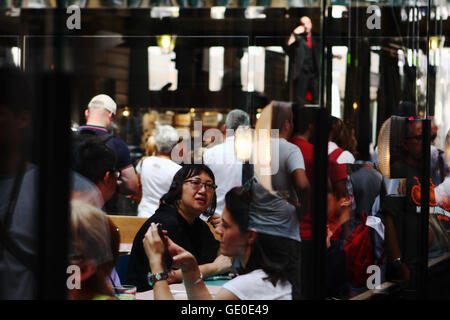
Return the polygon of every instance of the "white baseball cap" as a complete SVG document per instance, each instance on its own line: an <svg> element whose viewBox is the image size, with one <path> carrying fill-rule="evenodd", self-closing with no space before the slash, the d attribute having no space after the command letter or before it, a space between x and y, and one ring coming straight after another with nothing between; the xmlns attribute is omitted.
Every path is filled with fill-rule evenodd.
<svg viewBox="0 0 450 320"><path fill-rule="evenodd" d="M116 114L117 105L113 99L109 96L104 94L99 94L91 99L88 105L88 108L103 108L113 113L114 114Z"/></svg>

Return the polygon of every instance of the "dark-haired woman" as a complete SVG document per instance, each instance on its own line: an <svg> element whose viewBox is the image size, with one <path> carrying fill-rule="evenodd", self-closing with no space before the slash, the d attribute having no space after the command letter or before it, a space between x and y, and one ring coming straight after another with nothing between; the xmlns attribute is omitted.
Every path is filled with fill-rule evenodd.
<svg viewBox="0 0 450 320"><path fill-rule="evenodd" d="M225 198L225 205L222 215L222 221L217 231L222 237L220 244L221 251L224 255L235 258L240 262L242 269L239 275L225 284L214 297L214 299L235 300L292 300L292 286L288 279L289 274L292 270L290 265L287 251L282 248L274 236L261 233L249 228L249 221L253 218L249 214L250 194L242 187L235 187L228 192ZM168 246L168 250L173 259L173 263L182 270L184 283L190 300L198 299L202 300L213 299L202 280L204 277L195 256L187 250L174 243L169 236L165 236ZM151 224L144 241L144 246L152 268L156 272L163 272L162 259L165 248L155 225ZM173 299L167 280L160 280L155 282L153 287L155 299Z"/></svg>
<svg viewBox="0 0 450 320"><path fill-rule="evenodd" d="M152 217L147 220L138 232L134 240L129 262L126 282L137 286L139 292L150 290L152 287L148 280L148 275L157 274L150 268L143 244L144 236L152 223L161 223L163 228L174 242L188 249L196 258L204 275L209 276L228 272L231 268L231 259L222 255L218 255L219 243L214 237L207 224L200 217L201 213L209 217L214 212L216 203L215 189L216 189L214 174L207 166L200 164L189 164L182 167L175 175L169 190L160 200L160 206ZM170 283L181 281L182 277L181 270L166 270L168 274Z"/></svg>

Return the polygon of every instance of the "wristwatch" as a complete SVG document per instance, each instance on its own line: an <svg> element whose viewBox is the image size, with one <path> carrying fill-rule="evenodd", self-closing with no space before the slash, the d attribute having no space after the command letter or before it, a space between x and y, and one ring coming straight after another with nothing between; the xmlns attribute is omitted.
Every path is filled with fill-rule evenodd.
<svg viewBox="0 0 450 320"><path fill-rule="evenodd" d="M392 263L395 268L397 269L402 265L402 261L401 258L398 258L394 259Z"/></svg>
<svg viewBox="0 0 450 320"><path fill-rule="evenodd" d="M154 274L153 274L149 272L147 276L148 284L152 287L158 281L163 280L167 280L168 278L168 273L166 272L162 272Z"/></svg>

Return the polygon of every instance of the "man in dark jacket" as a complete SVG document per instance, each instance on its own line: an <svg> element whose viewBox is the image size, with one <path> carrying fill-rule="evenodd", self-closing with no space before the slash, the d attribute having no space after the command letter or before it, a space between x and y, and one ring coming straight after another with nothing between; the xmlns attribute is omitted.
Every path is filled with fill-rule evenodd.
<svg viewBox="0 0 450 320"><path fill-rule="evenodd" d="M300 18L300 25L293 30L287 43L286 51L290 59L289 70L289 78L290 96L291 100L295 101L302 105L307 101L313 104L317 104L319 100L319 53L320 45L317 39L312 33L312 23L310 17L304 16Z"/></svg>

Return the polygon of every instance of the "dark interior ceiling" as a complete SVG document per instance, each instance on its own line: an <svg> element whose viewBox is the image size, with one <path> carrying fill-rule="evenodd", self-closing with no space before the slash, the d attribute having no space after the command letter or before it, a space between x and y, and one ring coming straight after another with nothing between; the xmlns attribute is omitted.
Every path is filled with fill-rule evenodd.
<svg viewBox="0 0 450 320"><path fill-rule="evenodd" d="M12 17L7 9L0 10L0 35L48 35L59 34L71 36L84 35L97 35L103 32L111 32L127 36L149 36L161 34L175 34L181 36L247 36L251 39L262 37L275 44L288 34L296 25L301 16L306 15L311 16L315 32L320 32L321 9L314 8L264 8L265 19L245 19L245 8L227 8L224 19L211 19L210 14L210 8L180 8L178 18L150 18L151 8L115 9L81 9L81 30L68 30L65 26L65 21L69 16L64 9L21 9L20 16ZM419 23L402 21L401 9L408 11L408 7L401 7L383 6L381 10L381 29L370 30L365 26L368 18L367 7L354 7L345 13L342 18L331 18L331 11L326 26L326 38L337 44L345 44L349 37L367 37L373 41L380 37L410 37L419 35L423 37L427 37L427 21L425 16ZM450 23L448 19L441 21L431 21L430 34L450 34ZM58 24L64 28L55 28Z"/></svg>

